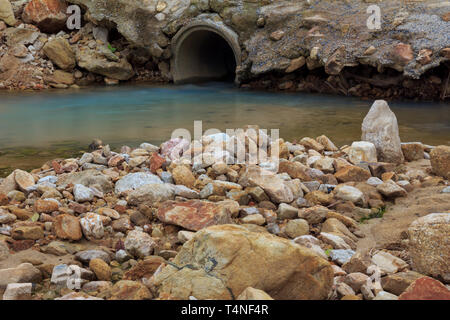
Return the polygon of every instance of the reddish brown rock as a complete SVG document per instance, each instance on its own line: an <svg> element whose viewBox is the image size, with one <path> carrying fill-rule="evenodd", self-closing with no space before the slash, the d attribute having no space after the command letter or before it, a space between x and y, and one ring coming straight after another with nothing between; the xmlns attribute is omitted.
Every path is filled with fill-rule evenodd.
<svg viewBox="0 0 450 320"><path fill-rule="evenodd" d="M149 279L159 267L159 266L165 262L164 258L157 256L150 256L139 262L133 267L126 272L123 277L123 280L139 280L143 278Z"/></svg>
<svg viewBox="0 0 450 320"><path fill-rule="evenodd" d="M418 54L417 60L420 64L424 65L428 64L432 61L431 57L433 52L429 49L423 49L419 51L419 56Z"/></svg>
<svg viewBox="0 0 450 320"><path fill-rule="evenodd" d="M76 241L82 239L82 232L80 224L78 218L75 217L68 214L64 214L56 217L53 225L54 231L57 237L63 239L67 239Z"/></svg>
<svg viewBox="0 0 450 320"><path fill-rule="evenodd" d="M122 155L118 154L111 157L108 162L108 166L111 167L116 167L123 163L125 160L125 159Z"/></svg>
<svg viewBox="0 0 450 320"><path fill-rule="evenodd" d="M401 148L406 161L412 161L419 160L424 158L424 147L422 143L405 143L401 145Z"/></svg>
<svg viewBox="0 0 450 320"><path fill-rule="evenodd" d="M370 172L360 167L356 166L348 166L341 169L337 172L335 173L335 177L336 177L338 181L343 183L353 181L359 182L363 182L370 178L371 176Z"/></svg>
<svg viewBox="0 0 450 320"><path fill-rule="evenodd" d="M51 213L58 210L59 206L57 202L55 201L49 200L45 200L39 199L35 201L34 207L36 212L41 213Z"/></svg>
<svg viewBox="0 0 450 320"><path fill-rule="evenodd" d="M312 180L308 172L310 169L304 165L298 162L282 161L284 162L280 162L279 167L279 173L281 173L286 172L291 178L295 179L299 179L302 181L310 181Z"/></svg>
<svg viewBox="0 0 450 320"><path fill-rule="evenodd" d="M414 281L399 297L399 300L450 300L450 291L440 282L432 278L428 277L424 277Z"/></svg>
<svg viewBox="0 0 450 320"><path fill-rule="evenodd" d="M8 197L4 194L0 193L0 206L3 206L8 204L9 202L9 201Z"/></svg>
<svg viewBox="0 0 450 320"><path fill-rule="evenodd" d="M192 200L184 202L166 201L159 207L157 215L162 222L178 225L189 230L197 231L206 227L214 225L232 223L230 213L228 209L215 203L197 200Z"/></svg>
<svg viewBox="0 0 450 320"><path fill-rule="evenodd" d="M63 29L66 23L67 15L66 16L67 5L65 1L61 0L31 0L25 7L22 14L22 18L24 22L32 24L37 25L40 30L47 33L56 33Z"/></svg>
<svg viewBox="0 0 450 320"><path fill-rule="evenodd" d="M155 174L157 170L161 168L165 161L165 159L155 152L155 153L152 154L150 158L150 171Z"/></svg>

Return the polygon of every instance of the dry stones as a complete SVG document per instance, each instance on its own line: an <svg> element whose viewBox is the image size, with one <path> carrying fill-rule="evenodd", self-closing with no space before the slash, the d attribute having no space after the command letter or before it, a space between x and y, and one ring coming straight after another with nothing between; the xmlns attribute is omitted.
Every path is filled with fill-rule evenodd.
<svg viewBox="0 0 450 320"><path fill-rule="evenodd" d="M112 274L110 266L104 261L101 259L91 259L89 263L89 267L95 274L98 280L109 281L111 280L111 276Z"/></svg>
<svg viewBox="0 0 450 320"><path fill-rule="evenodd" d="M264 291L275 299L325 299L330 292L333 280L333 271L329 263L311 251L292 242L266 233L256 233L239 226L225 225L210 227L197 232L192 240L186 243L172 262L179 267L168 265L153 277L160 296L169 296L176 299L188 299L191 295L199 299L232 299L249 287ZM190 264L191 268L179 268Z"/></svg>
<svg viewBox="0 0 450 320"><path fill-rule="evenodd" d="M75 217L68 214L63 214L57 216L54 221L53 226L55 233L58 238L72 240L76 241L81 239L82 235L82 230L78 218Z"/></svg>
<svg viewBox="0 0 450 320"><path fill-rule="evenodd" d="M406 161L412 161L419 160L424 158L424 147L422 143L418 142L414 142L410 143L402 143L401 145L402 151L404 155Z"/></svg>
<svg viewBox="0 0 450 320"><path fill-rule="evenodd" d="M450 146L441 145L433 149L430 153L430 158L432 169L435 174L443 177L446 179L450 179Z"/></svg>
<svg viewBox="0 0 450 320"><path fill-rule="evenodd" d="M115 193L118 194L129 191L134 190L144 185L149 184L153 184L162 183L159 177L150 173L139 172L137 173L131 173L127 175L118 181L115 186Z"/></svg>
<svg viewBox="0 0 450 320"><path fill-rule="evenodd" d="M3 295L3 300L31 300L32 287L32 283L12 283L8 284L6 289Z"/></svg>
<svg viewBox="0 0 450 320"><path fill-rule="evenodd" d="M129 232L124 242L125 248L128 252L136 257L143 258L152 254L153 251L156 246L156 244L152 238L147 233L140 231L134 230Z"/></svg>
<svg viewBox="0 0 450 320"><path fill-rule="evenodd" d="M35 185L35 182L33 176L29 173L25 171L18 169L14 171L15 182L16 180L17 185L22 191L26 191L26 189L30 187Z"/></svg>
<svg viewBox="0 0 450 320"><path fill-rule="evenodd" d="M303 235L307 235L309 232L309 225L307 221L303 219L294 219L287 222L285 229L285 233L291 238L295 238Z"/></svg>
<svg viewBox="0 0 450 320"><path fill-rule="evenodd" d="M349 150L349 159L353 164L357 164L363 161L368 162L377 162L377 154L375 146L373 143L365 141L355 141L357 142L353 142Z"/></svg>
<svg viewBox="0 0 450 320"><path fill-rule="evenodd" d="M42 278L41 272L30 263L23 263L14 268L2 269L0 271L0 290L5 289L9 283L29 283L31 282L34 283L40 282Z"/></svg>
<svg viewBox="0 0 450 320"><path fill-rule="evenodd" d="M58 37L48 41L43 48L43 51L48 58L60 68L63 70L72 70L75 66L76 62L74 53L68 41L62 37Z"/></svg>
<svg viewBox="0 0 450 320"><path fill-rule="evenodd" d="M232 223L231 217L231 213L228 208L211 202L196 200L189 200L191 201L181 202L167 201L161 204L158 210L158 218L163 222L178 225L189 230L196 231L212 225Z"/></svg>
<svg viewBox="0 0 450 320"><path fill-rule="evenodd" d="M56 33L62 29L63 29L66 23L67 15L66 16L67 5L65 1L61 0L31 0L25 7L22 14L22 18L24 22L36 25L44 32L52 33Z"/></svg>
<svg viewBox="0 0 450 320"><path fill-rule="evenodd" d="M195 182L195 178L190 169L186 166L181 165L176 167L172 170L172 175L174 180L176 184L181 185L183 185L189 188L193 187Z"/></svg>
<svg viewBox="0 0 450 320"><path fill-rule="evenodd" d="M399 296L399 300L450 300L450 290L445 287L442 283L434 279L427 277L423 277L416 280Z"/></svg>
<svg viewBox="0 0 450 320"><path fill-rule="evenodd" d="M0 0L0 20L2 20L7 24L11 26L13 26L16 24L16 20L14 14L11 4L8 0Z"/></svg>
<svg viewBox="0 0 450 320"><path fill-rule="evenodd" d="M151 204L168 200L173 199L175 195L173 187L167 184L157 183L153 183L151 184L147 184L140 187L130 192L127 201L129 204L134 205L147 204L145 203Z"/></svg>
<svg viewBox="0 0 450 320"><path fill-rule="evenodd" d="M404 161L399 134L397 119L394 113L390 109L386 101L382 100L375 101L370 110L364 119L362 125L362 136L361 140L370 142L374 144L377 150L378 158L380 161L396 163L401 163Z"/></svg>
<svg viewBox="0 0 450 320"><path fill-rule="evenodd" d="M236 300L274 300L267 293L261 290L250 287L248 287L238 296Z"/></svg>
<svg viewBox="0 0 450 320"><path fill-rule="evenodd" d="M408 264L400 258L396 257L389 253L385 251L379 251L379 252L373 255L372 258L372 262L379 267L382 274L386 274L395 273L400 270L405 268L408 267Z"/></svg>
<svg viewBox="0 0 450 320"><path fill-rule="evenodd" d="M389 180L381 184L376 187L379 192L385 196L385 197L390 198L402 197L407 195L407 191L398 185L393 181Z"/></svg>
<svg viewBox="0 0 450 320"><path fill-rule="evenodd" d="M439 278L446 282L450 282L450 245L449 241L450 237L450 213L433 213L420 218L413 222L408 229L409 241L408 247L414 270L424 274Z"/></svg>

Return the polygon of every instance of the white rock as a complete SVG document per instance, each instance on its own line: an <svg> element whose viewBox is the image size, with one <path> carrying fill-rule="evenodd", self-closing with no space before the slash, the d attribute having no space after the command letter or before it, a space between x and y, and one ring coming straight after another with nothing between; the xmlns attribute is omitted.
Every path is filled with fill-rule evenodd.
<svg viewBox="0 0 450 320"><path fill-rule="evenodd" d="M6 289L3 295L3 300L30 300L31 298L32 287L32 283L11 283L9 284L8 284Z"/></svg>
<svg viewBox="0 0 450 320"><path fill-rule="evenodd" d="M368 184L375 187L381 184L383 184L383 181L377 177L373 177L369 178L366 182Z"/></svg>
<svg viewBox="0 0 450 320"><path fill-rule="evenodd" d="M340 237L336 235L328 233L322 232L321 231L320 235L323 241L326 243L330 244L335 249L351 249L351 247Z"/></svg>
<svg viewBox="0 0 450 320"><path fill-rule="evenodd" d="M397 119L395 115L390 109L386 101L382 100L375 101L370 110L364 119L362 125L362 136L361 140L371 142L375 145L377 152L378 160L384 162L401 163L405 160L402 152Z"/></svg>
<svg viewBox="0 0 450 320"><path fill-rule="evenodd" d="M87 213L84 217L80 219L80 224L82 228L83 233L87 239L93 238L97 239L101 239L104 235L104 229L101 216L97 214L93 213Z"/></svg>
<svg viewBox="0 0 450 320"><path fill-rule="evenodd" d="M75 199L76 202L83 202L92 201L94 197L94 193L91 189L80 184L76 184L73 189L73 192Z"/></svg>
<svg viewBox="0 0 450 320"><path fill-rule="evenodd" d="M364 194L358 189L354 187L345 185L339 185L335 188L334 193L335 191L335 197L342 200L350 201L356 204L363 204L365 201Z"/></svg>
<svg viewBox="0 0 450 320"><path fill-rule="evenodd" d="M372 299L375 300L398 300L398 296L395 295L385 291L381 291Z"/></svg>
<svg viewBox="0 0 450 320"><path fill-rule="evenodd" d="M119 194L123 192L134 190L144 185L149 184L163 183L159 177L150 173L140 172L136 173L132 173L128 174L117 182L115 186L115 194Z"/></svg>
<svg viewBox="0 0 450 320"><path fill-rule="evenodd" d="M388 274L395 273L404 268L408 267L408 264L400 258L396 257L389 253L385 251L379 251L379 252L372 256L372 262L379 267L380 270L382 274Z"/></svg>
<svg viewBox="0 0 450 320"><path fill-rule="evenodd" d="M155 242L149 234L140 231L134 230L129 232L124 242L125 249L131 254L136 257L143 258L152 254L154 249L156 246Z"/></svg>
<svg viewBox="0 0 450 320"><path fill-rule="evenodd" d="M373 143L365 141L356 141L354 142L353 142L349 150L348 157L349 155L349 160L354 164L358 164L363 161L368 162L377 162L377 153L375 145Z"/></svg>

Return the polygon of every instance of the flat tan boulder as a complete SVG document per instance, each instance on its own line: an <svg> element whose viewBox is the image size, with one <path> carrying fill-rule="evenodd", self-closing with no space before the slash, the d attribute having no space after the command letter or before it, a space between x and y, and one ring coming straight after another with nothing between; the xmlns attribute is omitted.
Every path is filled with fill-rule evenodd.
<svg viewBox="0 0 450 320"><path fill-rule="evenodd" d="M326 299L330 292L333 281L333 271L331 265L325 260L312 251L293 242L267 233L258 233L249 231L244 227L232 225L222 225L207 228L197 232L193 238L185 244L172 262L154 275L152 281L160 298L187 299L192 296L198 299L234 299L249 287L264 291L274 299L296 300L307 299Z"/></svg>

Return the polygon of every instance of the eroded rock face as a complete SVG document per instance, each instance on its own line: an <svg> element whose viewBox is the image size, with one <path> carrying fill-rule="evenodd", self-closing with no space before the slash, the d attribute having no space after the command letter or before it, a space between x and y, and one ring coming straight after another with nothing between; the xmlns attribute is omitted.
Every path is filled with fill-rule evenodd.
<svg viewBox="0 0 450 320"><path fill-rule="evenodd" d="M192 240L186 243L173 261L176 266L168 265L159 273L154 276L154 283L158 290L159 295L168 296L178 299L188 299L190 295L200 299L233 299L242 293L246 288L251 287L262 290L275 299L326 299L330 291L333 280L333 272L330 264L310 250L287 240L264 233L249 232L245 227L228 225L210 227L197 232Z"/></svg>
<svg viewBox="0 0 450 320"><path fill-rule="evenodd" d="M449 241L450 237L450 213L433 213L420 218L414 221L410 226L408 230L409 238L409 251L412 261L414 270L424 274L439 278L450 284L450 245Z"/></svg>
<svg viewBox="0 0 450 320"><path fill-rule="evenodd" d="M362 123L362 140L370 142L374 144L377 150L379 160L382 161L396 163L401 163L405 160L402 152L397 119L395 115L390 109L386 101L382 100L376 100L374 103Z"/></svg>

